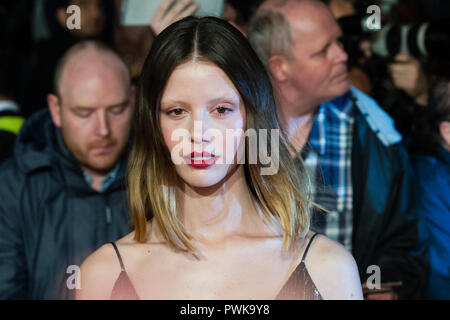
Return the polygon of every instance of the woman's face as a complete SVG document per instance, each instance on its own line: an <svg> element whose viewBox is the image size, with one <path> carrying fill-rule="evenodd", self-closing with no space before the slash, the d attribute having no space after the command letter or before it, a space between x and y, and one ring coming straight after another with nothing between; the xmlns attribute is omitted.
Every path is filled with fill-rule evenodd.
<svg viewBox="0 0 450 320"><path fill-rule="evenodd" d="M209 187L218 184L237 166L236 156L245 128L245 107L237 90L224 72L214 64L208 62L190 61L177 67L170 76L161 100L160 123L164 140L170 152L178 175L189 185L193 187Z"/></svg>

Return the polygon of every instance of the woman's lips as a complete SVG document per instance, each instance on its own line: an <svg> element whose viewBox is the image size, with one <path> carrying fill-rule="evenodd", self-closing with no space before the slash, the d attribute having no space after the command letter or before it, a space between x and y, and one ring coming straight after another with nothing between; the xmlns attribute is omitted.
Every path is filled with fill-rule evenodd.
<svg viewBox="0 0 450 320"><path fill-rule="evenodd" d="M205 169L215 164L217 160L217 156L208 152L201 152L203 153L196 152L192 152L190 156L184 157L186 161L187 164L193 168L198 169Z"/></svg>

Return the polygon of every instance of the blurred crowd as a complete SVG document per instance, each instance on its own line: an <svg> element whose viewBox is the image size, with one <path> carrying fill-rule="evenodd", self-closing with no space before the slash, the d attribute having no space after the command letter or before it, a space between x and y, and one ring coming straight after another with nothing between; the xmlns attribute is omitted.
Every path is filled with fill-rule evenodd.
<svg viewBox="0 0 450 320"><path fill-rule="evenodd" d="M392 120L412 169L411 185L414 189L414 209L420 221L418 239L423 238L429 248L427 274L427 291L417 295L406 293L404 298L450 298L450 261L450 1L444 0L322 0L330 9L342 31L341 43L348 57L346 61L352 86L375 100ZM122 0L17 0L1 2L0 10L0 162L23 155L23 150L17 147L16 140L22 134L21 145L32 139L40 140L34 126L45 118L38 118L38 114L50 108L55 125L62 97L55 75L61 67L60 59L76 44L86 40L94 40L102 43L109 49L97 49L103 52L110 49L122 60L128 71L131 88L138 83L141 70L154 39L168 24L196 11L187 5L176 15L156 18L147 26L123 26L120 19ZM222 16L246 35L250 32L253 16L264 0L226 0ZM103 198L101 206L93 202L92 206L106 214L106 223L111 223L111 211L114 205L121 208L127 205L113 193ZM124 177L124 166L108 165L103 182L95 186L96 191L103 192L111 187L105 180L115 181ZM125 227L117 227L114 232L104 231L91 247L95 247L106 241L112 241L129 231L125 218L118 222L112 218L113 223L122 223ZM66 22L70 14L66 10L71 4L81 7L81 29L68 30ZM380 10L381 29L369 30L364 25L371 15L366 8L376 4ZM108 90L97 101L111 101L110 106L117 106L119 117L121 104L133 103L133 88L114 101L106 98ZM62 137L79 163L85 164L70 147L70 138L79 135L73 127L55 136L55 142ZM0 224L9 226L1 229L0 238L14 229L10 220L0 216ZM122 144L121 149L128 149L128 134L122 133L126 138L111 139L111 144ZM23 164L27 175L44 170L42 166ZM0 278L13 279L13 268L3 270L0 261ZM0 239L0 260L6 256L7 244ZM66 94L76 90L76 82L64 84ZM86 181L94 181L96 176L90 165L86 164L86 171L92 174ZM88 244L79 254L75 263L88 254ZM10 197L9 192L0 190L1 202ZM127 162L119 153L112 164ZM77 197L91 199L95 195L81 192ZM0 288L0 298L8 296ZM104 58L94 57L92 61L100 62ZM38 162L39 153L35 153L33 161ZM27 201L22 194L16 201ZM273 73L274 83L278 82L278 75ZM42 144L36 149L43 150L47 147ZM46 291L42 298L52 296ZM0 170L12 170L10 165ZM63 201L55 196L51 201ZM70 210L61 205L60 210ZM33 206L49 206L37 203ZM18 246L19 240L10 246ZM71 184L65 180L64 187ZM56 275L62 280L65 275ZM15 183L12 177L8 183ZM39 219L33 222L39 226Z"/></svg>
<svg viewBox="0 0 450 320"><path fill-rule="evenodd" d="M374 0L323 0L329 6L343 30L343 43L349 56L348 63L353 85L373 97L394 119L398 130L409 139L416 122L423 118L422 113L429 102L429 94L439 80L448 76L449 63L448 58L449 2L440 0L427 1L415 0L388 1ZM100 40L115 50L128 66L132 79L136 80L155 35L150 28L142 26L123 26L120 22L121 0L107 1L83 1L36 0L31 2L25 1L3 2L0 8L2 27L0 32L2 44L0 52L1 60L0 97L14 101L20 108L20 114L27 119L34 111L47 107L46 96L53 90L53 76L58 60L68 48L80 41L88 39ZM226 1L223 17L245 33L252 14L262 0L242 1ZM366 9L375 4L381 8L381 24L385 33L364 29L364 16L370 16ZM65 9L71 5L78 5L82 10L81 29L69 30L66 26L66 21L70 15ZM417 29L426 24L431 24L434 34L428 31L425 40L421 39ZM405 25L417 28L402 36L400 29ZM419 41L423 41L427 47L425 52L418 51ZM402 47L402 41L406 42L406 48Z"/></svg>

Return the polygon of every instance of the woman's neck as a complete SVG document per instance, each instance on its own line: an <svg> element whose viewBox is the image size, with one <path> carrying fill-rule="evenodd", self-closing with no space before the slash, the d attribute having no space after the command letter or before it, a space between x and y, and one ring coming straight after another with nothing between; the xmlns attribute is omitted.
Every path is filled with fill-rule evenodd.
<svg viewBox="0 0 450 320"><path fill-rule="evenodd" d="M246 182L243 165L241 165L233 172L217 185L207 188L194 188L185 184L177 191L177 209L186 228L195 241L206 244L225 244L228 237L235 235L242 235L258 225L258 221L262 222L258 215L258 210L255 204Z"/></svg>

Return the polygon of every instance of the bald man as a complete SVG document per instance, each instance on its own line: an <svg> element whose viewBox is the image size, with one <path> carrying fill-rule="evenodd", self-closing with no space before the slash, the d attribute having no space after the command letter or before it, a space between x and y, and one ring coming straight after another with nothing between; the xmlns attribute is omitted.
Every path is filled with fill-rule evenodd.
<svg viewBox="0 0 450 320"><path fill-rule="evenodd" d="M402 137L396 130L391 119L375 101L351 85L347 69L347 55L340 41L342 32L329 8L322 1L304 0L267 0L258 10L249 28L248 37L270 74L277 103L277 109L283 126L286 131L295 150L302 155L315 183L314 200L324 208L326 212L315 211L312 221L312 228L343 244L353 255L358 265L361 280L372 288L381 286L383 290L371 290L365 297L370 299L421 298L424 292L426 277L426 249L417 247L419 236L416 215L412 214L411 178L408 157L401 143ZM394 287L388 283L403 283Z"/></svg>
<svg viewBox="0 0 450 320"><path fill-rule="evenodd" d="M124 179L129 148L135 89L131 86L127 68L114 52L98 42L82 42L71 48L60 61L55 76L55 93L48 96L49 109L34 114L25 124L19 135L14 156L0 168L0 282L0 299L70 299L74 297L78 267L87 256L104 243L117 240L130 232L124 185Z"/></svg>

